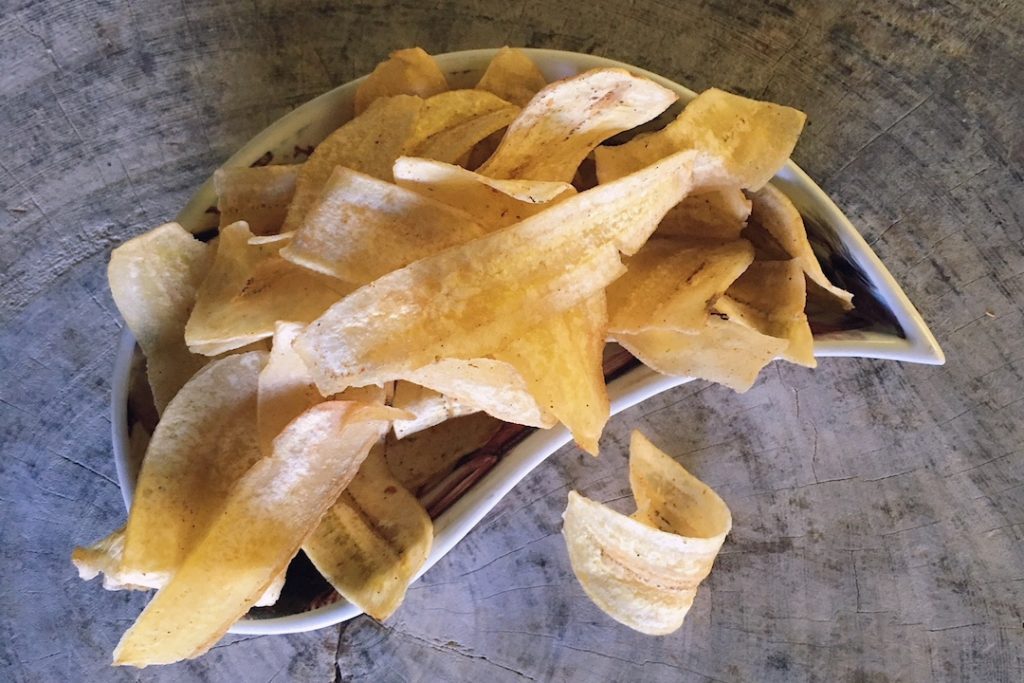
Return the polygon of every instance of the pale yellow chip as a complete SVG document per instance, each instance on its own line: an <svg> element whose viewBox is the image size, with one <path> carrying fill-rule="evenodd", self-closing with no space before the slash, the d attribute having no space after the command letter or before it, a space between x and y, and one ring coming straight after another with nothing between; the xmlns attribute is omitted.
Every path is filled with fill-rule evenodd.
<svg viewBox="0 0 1024 683"><path fill-rule="evenodd" d="M253 234L259 236L276 234L283 225L288 208L293 196L300 165L272 165L255 167L229 167L218 169L213 176L214 185L218 198L219 224L222 228L242 220L247 222Z"/></svg>
<svg viewBox="0 0 1024 683"><path fill-rule="evenodd" d="M409 420L394 420L393 428L396 438L401 439L453 418L478 412L480 408L467 405L456 399L415 383L406 381L396 381L391 405L415 416Z"/></svg>
<svg viewBox="0 0 1024 683"><path fill-rule="evenodd" d="M507 47L501 48L489 64L484 74L476 85L477 89L488 91L507 101L522 107L526 106L535 95L547 85L547 81L536 65L523 50Z"/></svg>
<svg viewBox="0 0 1024 683"><path fill-rule="evenodd" d="M388 427L388 420L397 412L389 408L334 400L314 406L292 421L274 442L273 455L255 463L221 500L220 512L164 589L160 590L119 643L114 654L114 664L138 666L169 663L202 655L250 608L285 569L302 544L353 477L372 446Z"/></svg>
<svg viewBox="0 0 1024 683"><path fill-rule="evenodd" d="M503 426L500 421L482 412L451 419L427 429L406 436L400 439L393 435L387 437L386 458L391 472L405 487L417 495L448 474L463 457L485 445L488 441Z"/></svg>
<svg viewBox="0 0 1024 683"><path fill-rule="evenodd" d="M739 392L744 392L754 385L761 368L785 352L789 341L765 335L738 323L713 316L699 333L687 333L670 330L654 329L636 333L610 333L610 339L616 341L644 364L661 374L704 379L725 385Z"/></svg>
<svg viewBox="0 0 1024 683"><path fill-rule="evenodd" d="M305 326L301 323L278 322L275 329L272 348L267 363L259 374L257 419L260 449L266 455L271 455L273 441L290 421L312 406L324 401L305 365L292 349L292 343Z"/></svg>
<svg viewBox="0 0 1024 683"><path fill-rule="evenodd" d="M674 632L681 626L701 582L708 574L732 524L730 510L717 494L636 431L632 434L630 450L630 480L639 509L632 519L577 493L570 491L563 530L573 570L584 590L597 606L618 622L648 635L663 635Z"/></svg>
<svg viewBox="0 0 1024 683"><path fill-rule="evenodd" d="M626 261L627 272L608 287L609 330L613 333L635 333L656 329L695 333L706 327L712 305L754 260L753 246L744 240L723 241L712 240L652 238L638 252Z"/></svg>
<svg viewBox="0 0 1024 683"><path fill-rule="evenodd" d="M469 154L476 144L496 132L507 127L520 112L520 108L490 93L478 90L457 90L439 94L425 100L416 128L414 142L410 145L411 155L452 163Z"/></svg>
<svg viewBox="0 0 1024 683"><path fill-rule="evenodd" d="M506 345L532 327L594 295L623 272L618 252L633 253L645 242L667 210L679 202L688 190L693 156L684 152L615 183L602 185L562 201L517 224L411 264L353 292L308 326L294 344L324 394L349 386L389 381L441 358L476 359Z"/></svg>
<svg viewBox="0 0 1024 683"><path fill-rule="evenodd" d="M751 211L751 203L740 188L724 188L692 194L668 212L660 224L655 235L662 237L686 237L729 240L739 239Z"/></svg>
<svg viewBox="0 0 1024 683"><path fill-rule="evenodd" d="M604 183L627 175L673 153L688 149L704 151L720 163L719 171L700 174L703 184L711 189L724 186L735 186L755 190L764 186L789 158L807 117L798 110L776 104L748 99L713 88L705 91L687 105L677 119L661 130L637 138L620 146L598 148L595 152L599 181Z"/></svg>
<svg viewBox="0 0 1024 683"><path fill-rule="evenodd" d="M176 223L168 223L130 240L113 250L108 268L108 280L115 304L147 358L147 373L157 411L161 412L187 380L206 364L208 359L191 354L184 341L184 329L195 302L196 294L213 258L213 249L198 240Z"/></svg>
<svg viewBox="0 0 1024 683"><path fill-rule="evenodd" d="M449 90L447 80L432 57L420 47L392 51L387 60L378 64L374 70L359 86L355 95L354 108L357 115L365 111L376 100L397 95L414 95L424 98Z"/></svg>
<svg viewBox="0 0 1024 683"><path fill-rule="evenodd" d="M731 321L744 325L761 333L786 340L788 344L781 356L786 359L807 367L817 367L813 351L813 340L807 317L804 311L806 302L806 287L800 263L795 259L783 261L756 261L737 279L714 305L716 312L726 315Z"/></svg>
<svg viewBox="0 0 1024 683"><path fill-rule="evenodd" d="M416 129L424 101L417 96L399 95L378 100L369 109L345 124L322 141L300 169L293 198L288 210L281 232L295 231L302 225L307 213L319 197L324 186L337 166L344 166L385 181L392 181L391 169L395 159L409 152L416 139Z"/></svg>
<svg viewBox="0 0 1024 683"><path fill-rule="evenodd" d="M610 406L602 366L602 361L607 325L607 312L604 292L598 292L582 303L535 326L494 355L513 366L525 380L527 388L540 406L569 428L577 444L590 454L597 455L599 438L610 415Z"/></svg>
<svg viewBox="0 0 1024 683"><path fill-rule="evenodd" d="M559 201L575 194L575 189L569 183L528 180L497 180L467 170L458 166L428 159L401 156L395 163L394 171L395 182L400 186L463 211L472 216L488 232L517 223L545 209L552 202Z"/></svg>
<svg viewBox="0 0 1024 683"><path fill-rule="evenodd" d="M535 96L512 123L494 154L478 171L493 178L546 180L570 182L585 157L604 140L656 117L677 99L676 94L649 80L631 75L626 70L605 68L592 70L548 85Z"/></svg>
<svg viewBox="0 0 1024 683"><path fill-rule="evenodd" d="M796 259L808 279L837 298L846 311L852 308L852 294L832 284L825 275L809 242L802 216L787 196L772 185L767 185L758 191L751 194L752 207L749 224L744 231L744 236L751 240L766 259Z"/></svg>
<svg viewBox="0 0 1024 683"><path fill-rule="evenodd" d="M485 231L468 214L412 191L344 167L337 167L323 189L323 193L289 243L280 252L282 257L294 263L356 285L365 284L424 257L483 235Z"/></svg>
<svg viewBox="0 0 1024 683"><path fill-rule="evenodd" d="M202 353L215 355L273 336L275 323L280 320L307 322L314 319L353 288L337 280L295 265L279 257L282 242L252 245L249 241L252 235L243 221L224 228L221 232L214 263L199 289L195 307L185 328L184 337L190 347Z"/></svg>
<svg viewBox="0 0 1024 683"><path fill-rule="evenodd" d="M185 385L164 412L151 439L139 476L125 534L124 555L119 582L134 585L157 586L165 584L216 517L226 494L249 466L261 457L256 432L258 375L267 359L267 353L254 352L229 356L206 366Z"/></svg>
<svg viewBox="0 0 1024 683"><path fill-rule="evenodd" d="M429 554L433 538L433 525L425 509L417 500L389 471L382 448L373 449L356 475L301 547L317 569L344 598L377 620L387 619L401 604L409 584L422 567Z"/></svg>

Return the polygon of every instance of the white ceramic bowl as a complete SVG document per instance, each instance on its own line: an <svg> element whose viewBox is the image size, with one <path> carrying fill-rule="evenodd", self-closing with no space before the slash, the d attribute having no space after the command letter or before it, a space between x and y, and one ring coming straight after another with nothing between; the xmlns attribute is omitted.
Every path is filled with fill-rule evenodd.
<svg viewBox="0 0 1024 683"><path fill-rule="evenodd" d="M862 237L825 193L796 165L789 161L772 182L792 199L807 221L809 234L826 269L839 274L843 284L856 289L858 308L867 303L872 322L861 329L815 334L815 355L822 358L839 356L886 359L931 364L944 363L943 353L918 312ZM495 467L434 521L435 541L421 575L448 553L525 475L571 439L567 429L561 427L534 432L504 455ZM298 148L315 145L352 116L352 103L360 78L313 99L266 128L228 160L223 166L249 166L271 154L273 163L295 162ZM127 396L136 344L127 328L121 338L113 377L112 406L113 449L125 505L129 507L135 483L128 461ZM681 100L670 113L695 96L691 90L637 67L590 55L559 51L526 50L550 82L596 67L620 67L646 77L678 93ZM335 624L360 614L358 608L343 601L309 611L266 619L243 618L230 631L237 634L274 634L307 631ZM641 365L608 383L613 415L656 394L689 381L684 378L660 376ZM486 49L442 54L435 57L453 87L473 87L497 50ZM179 223L196 233L216 226L215 216L207 210L217 204L211 179L204 183L177 217Z"/></svg>

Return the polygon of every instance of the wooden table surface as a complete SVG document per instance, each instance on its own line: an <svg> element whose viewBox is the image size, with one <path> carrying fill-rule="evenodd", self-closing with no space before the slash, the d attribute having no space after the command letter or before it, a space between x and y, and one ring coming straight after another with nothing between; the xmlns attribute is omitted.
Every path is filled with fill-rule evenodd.
<svg viewBox="0 0 1024 683"><path fill-rule="evenodd" d="M0 679L20 681L136 680L355 681L425 680L1020 681L1024 678L1024 180L1024 4L1017 2L615 2L325 2L166 3L149 0L74 2L7 0L0 5L0 424ZM143 594L111 593L78 580L68 557L72 546L101 536L125 519L112 461L108 404L115 345L122 323L107 289L104 270L112 246L174 216L193 189L239 145L297 104L367 71L391 49L419 44L432 53L504 44L586 51L636 64L698 89L713 86L802 108L810 120L794 158L848 213L929 322L949 358L942 368L853 359L825 359L815 371L775 364L744 396L700 381L661 395L611 420L597 460L565 447L518 486L454 551L413 586L401 611L384 625L363 617L338 627L293 636L229 638L200 660L141 672L109 668L112 647L146 602ZM636 426L723 495L736 523L682 630L667 638L644 637L617 625L589 603L571 573L559 529L568 489L607 501L626 497L625 442Z"/></svg>

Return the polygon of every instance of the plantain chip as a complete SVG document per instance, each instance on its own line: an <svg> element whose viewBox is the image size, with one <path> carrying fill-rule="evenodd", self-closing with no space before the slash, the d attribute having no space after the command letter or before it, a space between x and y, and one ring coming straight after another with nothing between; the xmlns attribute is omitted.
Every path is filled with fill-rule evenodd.
<svg viewBox="0 0 1024 683"><path fill-rule="evenodd" d="M386 457L390 470L404 487L417 494L449 473L453 467L464 456L482 447L503 425L498 420L484 413L476 413L471 415L457 417L429 428L403 437L389 436L386 449Z"/></svg>
<svg viewBox="0 0 1024 683"><path fill-rule="evenodd" d="M639 431L633 431L630 445L630 481L639 510L630 518L572 491L564 515L564 534L573 570L584 590L597 606L618 622L648 635L665 635L679 629L691 605L698 586L708 574L732 524L730 511L719 496L666 454L657 449Z"/></svg>
<svg viewBox="0 0 1024 683"><path fill-rule="evenodd" d="M522 50L506 47L501 48L489 64L484 74L476 85L477 89L488 91L513 104L524 107L547 85L546 79L531 59Z"/></svg>
<svg viewBox="0 0 1024 683"><path fill-rule="evenodd" d="M247 222L253 234L259 236L276 234L281 228L294 193L300 165L269 165L254 167L230 167L218 169L213 176L214 186L218 197L219 223L221 228L243 220Z"/></svg>
<svg viewBox="0 0 1024 683"><path fill-rule="evenodd" d="M113 250L108 268L108 279L114 302L146 357L148 378L157 410L161 412L189 378L207 363L207 359L190 353L183 338L183 332L195 302L196 294L213 258L213 249L195 238L176 223L168 223L130 240Z"/></svg>
<svg viewBox="0 0 1024 683"><path fill-rule="evenodd" d="M424 98L449 90L447 80L432 57L420 47L393 51L387 60L378 64L374 70L358 87L355 95L354 108L357 115L367 110L374 101L397 95L414 95Z"/></svg>
<svg viewBox="0 0 1024 683"><path fill-rule="evenodd" d="M410 147L412 155L452 163L469 154L475 145L492 134L506 127L520 113L520 108L490 93L479 90L454 90L435 95L425 100Z"/></svg>
<svg viewBox="0 0 1024 683"><path fill-rule="evenodd" d="M399 439L429 428L453 418L478 412L479 408L465 404L456 399L415 383L407 381L397 381L391 405L415 416L409 420L394 420L393 427L395 436Z"/></svg>
<svg viewBox="0 0 1024 683"><path fill-rule="evenodd" d="M422 567L429 554L433 538L433 525L426 511L416 498L389 471L382 446L372 450L354 477L302 546L303 550L317 569L344 598L377 620L385 620L400 606L409 584Z"/></svg>
<svg viewBox="0 0 1024 683"><path fill-rule="evenodd" d="M678 98L675 94L647 79L636 77L621 69L593 69L548 85L535 96L511 124L494 154L477 171L492 178L571 181L584 158L604 140L656 117Z"/></svg>
<svg viewBox="0 0 1024 683"><path fill-rule="evenodd" d="M670 210L660 224L655 235L661 237L689 237L728 240L739 239L751 211L751 203L739 188L724 188L692 194Z"/></svg>

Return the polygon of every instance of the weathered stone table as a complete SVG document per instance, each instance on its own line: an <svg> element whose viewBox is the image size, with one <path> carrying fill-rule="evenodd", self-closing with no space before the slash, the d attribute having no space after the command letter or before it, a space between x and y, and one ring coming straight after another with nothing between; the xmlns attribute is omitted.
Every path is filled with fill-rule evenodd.
<svg viewBox="0 0 1024 683"><path fill-rule="evenodd" d="M6 0L0 10L0 423L0 679L19 681L152 680L424 680L1021 681L1024 673L1024 7L1020 2L809 3L535 2L269 2L165 3L148 0L59 3ZM950 360L944 369L835 358L814 371L772 366L746 395L694 382L613 418L597 461L566 447L515 489L458 548L414 586L398 615L383 626L363 617L340 627L295 636L228 639L199 661L140 672L109 668L111 648L145 603L144 595L108 593L78 580L67 556L74 545L100 536L124 518L110 451L109 381L120 319L107 291L104 271L111 246L173 216L196 185L240 144L293 106L368 70L392 48L420 45L433 52L507 44L592 52L640 65L697 89L713 85L802 108L811 121L794 157L846 210L932 325ZM587 600L571 574L559 529L568 489L626 504L625 440L636 426L725 496L736 518L732 534L681 631L666 638L646 638L616 625Z"/></svg>

